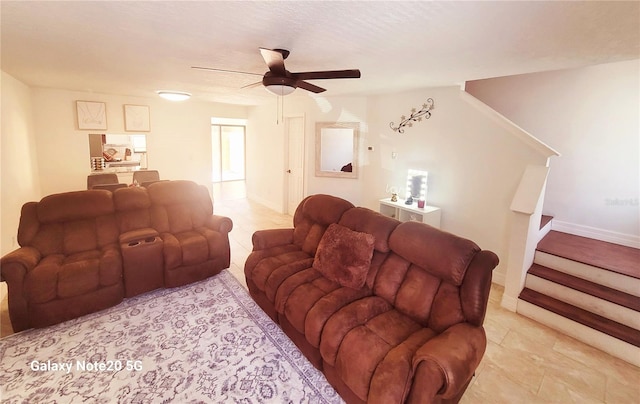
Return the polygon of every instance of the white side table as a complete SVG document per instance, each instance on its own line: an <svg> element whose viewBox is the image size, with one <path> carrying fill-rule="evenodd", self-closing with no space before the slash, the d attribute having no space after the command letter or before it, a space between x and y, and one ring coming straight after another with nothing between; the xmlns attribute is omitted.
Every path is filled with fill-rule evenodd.
<svg viewBox="0 0 640 404"><path fill-rule="evenodd" d="M404 200L400 199L396 202L392 202L390 198L380 199L380 213L386 216L392 217L402 222L409 221L415 221L422 222L437 228L440 228L441 216L441 209L437 207L425 205L425 208L417 208L417 201L410 205L406 205Z"/></svg>

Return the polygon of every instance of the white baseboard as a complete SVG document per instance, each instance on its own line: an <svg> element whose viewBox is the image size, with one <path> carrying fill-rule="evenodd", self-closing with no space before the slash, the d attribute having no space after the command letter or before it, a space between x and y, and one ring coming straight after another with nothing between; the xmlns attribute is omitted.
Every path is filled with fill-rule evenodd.
<svg viewBox="0 0 640 404"><path fill-rule="evenodd" d="M502 307L510 311L515 312L517 311L518 303L518 298L505 295L503 295L501 302L501 307Z"/></svg>
<svg viewBox="0 0 640 404"><path fill-rule="evenodd" d="M498 267L496 271L495 269L492 274L492 282L502 286L504 287L505 285L506 279L506 275L503 271L499 270L502 268Z"/></svg>
<svg viewBox="0 0 640 404"><path fill-rule="evenodd" d="M560 221L553 219L552 222L552 230L571 234L617 244L640 249L640 236L625 234L597 228Z"/></svg>

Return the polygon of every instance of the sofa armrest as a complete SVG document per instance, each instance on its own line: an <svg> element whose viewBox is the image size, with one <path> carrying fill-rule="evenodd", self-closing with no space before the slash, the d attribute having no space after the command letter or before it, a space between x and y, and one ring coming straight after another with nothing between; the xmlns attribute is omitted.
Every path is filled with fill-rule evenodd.
<svg viewBox="0 0 640 404"><path fill-rule="evenodd" d="M36 248L25 246L27 247L21 247L5 255L0 261L0 281L6 281L9 283L20 278L20 282L27 272L35 267L42 257L40 252Z"/></svg>
<svg viewBox="0 0 640 404"><path fill-rule="evenodd" d="M28 305L24 291L24 286L26 274L34 268L39 263L42 258L41 253L36 249L32 247L26 246L13 251L3 257L0 261L0 281L7 281L9 306L9 314L12 326L14 332L18 332L30 327Z"/></svg>
<svg viewBox="0 0 640 404"><path fill-rule="evenodd" d="M433 376L435 380L443 379L443 386L437 391L446 399L457 397L472 377L482 358L486 348L486 335L482 327L473 326L467 323L460 323L450 327L442 333L429 340L413 355L413 369L416 376L425 375L437 370L442 374ZM429 385L430 377L425 380L414 380L412 386ZM423 367L422 372L418 372L419 367Z"/></svg>
<svg viewBox="0 0 640 404"><path fill-rule="evenodd" d="M284 229L277 229L259 230L255 232L252 237L253 251L263 250L274 247L293 243L294 228L286 228Z"/></svg>
<svg viewBox="0 0 640 404"><path fill-rule="evenodd" d="M233 226L233 222L229 217L217 215L213 215L209 217L207 222L206 227L221 233L228 233L232 230Z"/></svg>

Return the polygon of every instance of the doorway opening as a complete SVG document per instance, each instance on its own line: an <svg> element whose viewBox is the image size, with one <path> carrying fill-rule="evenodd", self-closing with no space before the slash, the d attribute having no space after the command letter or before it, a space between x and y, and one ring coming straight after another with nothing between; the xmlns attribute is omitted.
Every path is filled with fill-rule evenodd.
<svg viewBox="0 0 640 404"><path fill-rule="evenodd" d="M219 198L224 199L237 199L246 197L245 177L246 173L246 120L240 119L212 118L212 125L211 129L212 141L212 178L214 194Z"/></svg>
<svg viewBox="0 0 640 404"><path fill-rule="evenodd" d="M284 212L292 216L305 195L305 166L304 162L305 140L305 120L304 116L293 116L285 118L286 137L285 144L286 149L285 156L287 155L285 172L286 172L284 188L285 192L284 199Z"/></svg>

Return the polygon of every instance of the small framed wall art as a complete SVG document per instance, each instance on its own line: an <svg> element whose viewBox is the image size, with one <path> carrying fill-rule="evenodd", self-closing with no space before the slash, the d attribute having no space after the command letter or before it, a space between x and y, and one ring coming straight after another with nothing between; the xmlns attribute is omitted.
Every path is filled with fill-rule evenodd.
<svg viewBox="0 0 640 404"><path fill-rule="evenodd" d="M150 131L150 125L149 106L139 105L124 105L125 127L125 131L144 132Z"/></svg>
<svg viewBox="0 0 640 404"><path fill-rule="evenodd" d="M78 129L84 130L82 129L95 130L107 130L106 109L106 104L102 102L82 101L76 101Z"/></svg>

